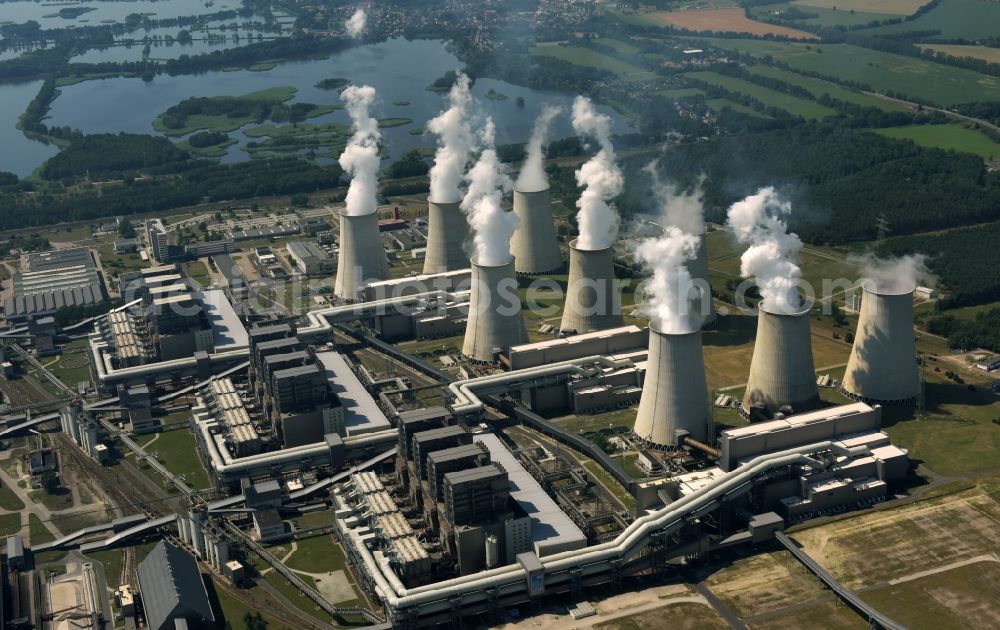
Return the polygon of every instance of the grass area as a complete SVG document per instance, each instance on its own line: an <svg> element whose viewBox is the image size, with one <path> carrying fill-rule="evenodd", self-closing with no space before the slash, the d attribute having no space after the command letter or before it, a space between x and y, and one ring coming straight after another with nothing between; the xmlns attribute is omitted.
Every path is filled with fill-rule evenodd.
<svg viewBox="0 0 1000 630"><path fill-rule="evenodd" d="M674 88L670 89L664 89L656 91L656 94L669 99L678 100L700 96L705 94L703 90L696 88Z"/></svg>
<svg viewBox="0 0 1000 630"><path fill-rule="evenodd" d="M772 66L760 65L748 67L752 73L761 76L777 79L803 88L818 98L825 94L835 99L865 107L873 107L886 111L907 111L906 106L892 101L850 90L831 83Z"/></svg>
<svg viewBox="0 0 1000 630"><path fill-rule="evenodd" d="M611 71L621 78L644 80L656 77L654 73L617 59L584 47L567 45L543 45L531 47L530 51L531 55L552 57L577 65Z"/></svg>
<svg viewBox="0 0 1000 630"><path fill-rule="evenodd" d="M200 261L192 261L184 264L184 268L187 275L197 282L200 286L206 286L212 284L212 278L205 264Z"/></svg>
<svg viewBox="0 0 1000 630"><path fill-rule="evenodd" d="M611 427L630 427L634 424L636 415L636 408L616 410L593 415L573 416L554 420L558 425L567 430L579 433L587 433L599 431Z"/></svg>
<svg viewBox="0 0 1000 630"><path fill-rule="evenodd" d="M343 570L347 567L347 562L340 545L336 543L330 534L325 534L296 540L297 551L284 563L294 570L312 573L321 573Z"/></svg>
<svg viewBox="0 0 1000 630"><path fill-rule="evenodd" d="M102 266L106 271L115 275L119 275L144 268L148 265L143 262L137 252L119 253L115 252L113 243L100 244L97 248Z"/></svg>
<svg viewBox="0 0 1000 630"><path fill-rule="evenodd" d="M937 32L936 37L944 39L953 38L962 38L968 40L974 40L1000 36L1000 4L982 0L941 0L937 7L911 21L877 28L868 32L880 34L886 34L932 30Z"/></svg>
<svg viewBox="0 0 1000 630"><path fill-rule="evenodd" d="M783 2L758 6L749 8L750 16L755 19L763 21L778 20L783 20L802 27L826 27L866 25L874 21L879 21L898 16L885 13L877 13L868 11L844 10L838 8L802 7L796 2ZM793 8L809 16L803 19L789 19L784 13Z"/></svg>
<svg viewBox="0 0 1000 630"><path fill-rule="evenodd" d="M16 534L21 530L21 514L16 512L14 513L8 513L0 513L0 531L4 536Z"/></svg>
<svg viewBox="0 0 1000 630"><path fill-rule="evenodd" d="M407 125L414 123L413 119L402 117L391 117L389 118L382 118L377 121L380 128L389 128Z"/></svg>
<svg viewBox="0 0 1000 630"><path fill-rule="evenodd" d="M235 138L228 137L224 142L206 147L192 147L189 142L185 141L177 143L177 147L192 154L193 156L203 158L218 158L224 156L228 151L229 147L234 146L238 142Z"/></svg>
<svg viewBox="0 0 1000 630"><path fill-rule="evenodd" d="M72 493L68 488L59 487L53 495L44 490L35 490L29 492L29 498L36 504L44 505L48 509L52 511L64 510L73 507Z"/></svg>
<svg viewBox="0 0 1000 630"><path fill-rule="evenodd" d="M188 428L181 428L154 434L160 436L149 446L149 450L156 452L158 460L172 473L178 475L184 475L186 482L196 488L209 488L211 484L207 473L202 465L197 453L196 442L194 436ZM153 439L151 435L148 440L143 441L147 443Z"/></svg>
<svg viewBox="0 0 1000 630"><path fill-rule="evenodd" d="M112 549L112 550L89 552L86 556L100 563L104 566L106 580L109 587L113 588L118 585L121 575L124 552L120 549Z"/></svg>
<svg viewBox="0 0 1000 630"><path fill-rule="evenodd" d="M819 119L837 115L836 110L808 100L796 97L760 86L745 80L709 71L688 73L684 76L717 86L728 91L748 96L761 102L766 106L781 109L798 116L809 119Z"/></svg>
<svg viewBox="0 0 1000 630"><path fill-rule="evenodd" d="M819 583L799 565L787 551L755 554L739 557L711 575L706 581L712 592L740 617L744 619L783 608L787 606L806 601L821 594L822 589Z"/></svg>
<svg viewBox="0 0 1000 630"><path fill-rule="evenodd" d="M316 605L283 576L275 571L271 570L263 576L264 580L284 596L294 606L309 615L328 623L332 621L332 617ZM255 557L254 566L260 570L267 566L263 561ZM310 578L302 576L308 583Z"/></svg>
<svg viewBox="0 0 1000 630"><path fill-rule="evenodd" d="M919 44L920 48L953 57L978 59L992 63L1000 63L1000 48L994 48L985 46L942 44Z"/></svg>
<svg viewBox="0 0 1000 630"><path fill-rule="evenodd" d="M619 52L627 54L634 54L638 52L639 48L633 44L619 39L603 37L598 39L594 40L595 43L604 46L612 48Z"/></svg>
<svg viewBox="0 0 1000 630"><path fill-rule="evenodd" d="M788 612L768 617L766 623L750 623L749 627L754 629L781 630L799 630L803 628L822 628L826 630L861 630L868 627L866 623L854 612L838 600L828 600L811 606L799 607L793 607Z"/></svg>
<svg viewBox="0 0 1000 630"><path fill-rule="evenodd" d="M245 134L251 138L262 138L247 143L242 149L252 156L267 153L283 153L322 149L333 156L342 151L350 134L350 128L340 123L328 123L320 124L301 123L294 125L283 125L265 124L246 129Z"/></svg>
<svg viewBox="0 0 1000 630"><path fill-rule="evenodd" d="M890 138L910 140L921 146L975 154L987 160L992 160L1000 158L1000 144L984 134L978 131L965 127L960 123L935 125L914 125L872 130L876 133Z"/></svg>
<svg viewBox="0 0 1000 630"><path fill-rule="evenodd" d="M29 516L29 527L31 546L41 544L55 540L55 536L48 530L36 514L32 513Z"/></svg>
<svg viewBox="0 0 1000 630"><path fill-rule="evenodd" d="M73 340L65 346L61 355L52 362L43 359L48 369L64 383L73 388L80 382L91 380L91 376L88 355L86 349L87 339Z"/></svg>
<svg viewBox="0 0 1000 630"><path fill-rule="evenodd" d="M672 26L694 32L718 33L722 32L735 33L748 33L756 36L773 35L786 38L801 39L819 39L815 34L784 26L755 21L747 17L743 8L737 7L712 7L699 10L665 11L654 11L644 16L651 25Z"/></svg>
<svg viewBox="0 0 1000 630"><path fill-rule="evenodd" d="M793 4L803 7L835 9L847 12L852 11L863 11L894 15L911 15L927 2L924 0L794 0Z"/></svg>
<svg viewBox="0 0 1000 630"><path fill-rule="evenodd" d="M920 59L843 44L822 45L747 39L706 38L708 42L724 50L738 51L757 57L769 56L788 65L792 70L818 73L823 76L868 85L876 92L905 94L945 106L972 101L1000 100L1000 78Z"/></svg>
<svg viewBox="0 0 1000 630"><path fill-rule="evenodd" d="M706 105L715 112L720 112L726 109L752 116L768 119L772 117L757 111L752 108L726 98L718 98L716 99L710 99L706 100Z"/></svg>
<svg viewBox="0 0 1000 630"><path fill-rule="evenodd" d="M602 483L630 512L634 512L636 504L635 498L614 478L595 462L589 460L583 463L584 467L592 477Z"/></svg>
<svg viewBox="0 0 1000 630"><path fill-rule="evenodd" d="M24 509L25 505L18 497L11 488L4 485L0 485L0 508L6 512L17 512Z"/></svg>
<svg viewBox="0 0 1000 630"><path fill-rule="evenodd" d="M679 602L635 615L620 618L598 624L593 627L603 630L701 630L724 629L730 626L709 606L695 603Z"/></svg>
<svg viewBox="0 0 1000 630"><path fill-rule="evenodd" d="M241 628L245 626L244 618L248 614L253 615L257 613L257 609L249 606L228 592L224 588L209 581L208 588L210 599L215 599L214 608L217 615L217 621L221 627ZM292 630L296 627L268 615L264 615L268 630Z"/></svg>

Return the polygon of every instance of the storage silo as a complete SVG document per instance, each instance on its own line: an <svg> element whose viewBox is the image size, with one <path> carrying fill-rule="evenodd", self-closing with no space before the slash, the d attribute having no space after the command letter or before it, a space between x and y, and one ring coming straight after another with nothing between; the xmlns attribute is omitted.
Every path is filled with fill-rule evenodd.
<svg viewBox="0 0 1000 630"><path fill-rule="evenodd" d="M469 268L469 257L464 248L469 238L469 228L467 220L460 207L460 202L440 203L428 201L428 230L426 251L423 270L423 274L433 274Z"/></svg>
<svg viewBox="0 0 1000 630"><path fill-rule="evenodd" d="M789 314L772 311L763 302L758 309L757 332L746 391L742 400L741 413L750 417L752 408L760 409L768 418L783 407L790 406L795 413L817 407L819 398L811 346L810 307L804 306L800 311Z"/></svg>
<svg viewBox="0 0 1000 630"><path fill-rule="evenodd" d="M565 306L559 330L583 333L623 326L623 321L620 296L615 281L613 253L611 248L595 250L577 249L577 239L570 242L570 261Z"/></svg>
<svg viewBox="0 0 1000 630"><path fill-rule="evenodd" d="M520 191L515 188L513 195L513 211L519 218L519 224L512 237L511 249L515 259L515 271L519 274L533 275L558 271L563 267L563 263L556 234L551 208L549 187L539 191Z"/></svg>
<svg viewBox="0 0 1000 630"><path fill-rule="evenodd" d="M468 319L463 346L463 354L476 361L490 362L495 361L498 352L507 352L511 346L523 343L526 336L521 313L521 307L513 259L506 264L495 266L480 266L474 258L471 262L471 290Z"/></svg>
<svg viewBox="0 0 1000 630"><path fill-rule="evenodd" d="M649 350L641 397L633 432L645 441L656 446L677 446L680 437L687 435L701 441L706 441L710 438L712 423L702 351L702 336L700 330L677 334L662 333L649 326Z"/></svg>
<svg viewBox="0 0 1000 630"><path fill-rule="evenodd" d="M346 215L342 209L340 213L340 234L338 266L334 290L335 294L343 299L352 301L360 299L364 287L371 281L388 279L388 266L384 249L380 236L377 213L361 215Z"/></svg>
<svg viewBox="0 0 1000 630"><path fill-rule="evenodd" d="M918 368L916 361L916 345L913 327L913 289L900 292L878 290L873 286L863 285L862 299L854 342L842 385L842 392L856 400L884 405L897 405L909 403L918 398L920 386Z"/></svg>

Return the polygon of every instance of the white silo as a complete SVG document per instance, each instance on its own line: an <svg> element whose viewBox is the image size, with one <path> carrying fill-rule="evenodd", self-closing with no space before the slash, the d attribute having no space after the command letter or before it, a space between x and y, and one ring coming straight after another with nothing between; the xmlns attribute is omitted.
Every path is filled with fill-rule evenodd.
<svg viewBox="0 0 1000 630"><path fill-rule="evenodd" d="M577 248L577 239L570 242L570 258L566 297L560 330L582 333L617 327L623 325L623 320L620 296L615 279L612 249L586 250Z"/></svg>
<svg viewBox="0 0 1000 630"><path fill-rule="evenodd" d="M553 272L561 269L563 264L552 216L549 187L539 191L520 191L515 188L513 194L513 211L520 219L511 241L511 249L515 259L515 271L520 274L537 274Z"/></svg>
<svg viewBox="0 0 1000 630"><path fill-rule="evenodd" d="M856 334L841 390L851 398L884 405L903 404L913 401L918 397L920 385L916 356L916 346L913 328L913 289L897 292L878 290L874 287L864 286Z"/></svg>
<svg viewBox="0 0 1000 630"><path fill-rule="evenodd" d="M787 404L795 413L814 408L819 401L811 344L810 309L807 305L797 312L789 314L769 310L767 304L761 303L758 312L758 325L748 382L741 408L743 415L749 416L752 408L761 408L769 417Z"/></svg>
<svg viewBox="0 0 1000 630"><path fill-rule="evenodd" d="M694 302L703 316L702 326L714 322L717 318L712 299L709 280L709 271L706 232L702 232L699 237L699 242L696 257L686 264L695 288L701 290L701 299Z"/></svg>
<svg viewBox="0 0 1000 630"><path fill-rule="evenodd" d="M641 397L634 427L636 435L651 444L661 446L676 446L681 435L688 435L700 441L707 441L710 437L712 425L702 351L702 338L700 330L676 334L661 333L650 326L649 331L649 350Z"/></svg>
<svg viewBox="0 0 1000 630"><path fill-rule="evenodd" d="M338 266L335 284L335 294L346 300L358 300L367 283L374 280L380 280L388 278L388 268L385 252L380 237L377 213L361 215L346 215L342 209L340 213L340 236Z"/></svg>
<svg viewBox="0 0 1000 630"><path fill-rule="evenodd" d="M428 230L426 251L423 270L423 274L433 274L469 268L469 257L464 248L465 244L469 239L469 228L467 220L460 207L460 202L442 203L428 201Z"/></svg>
<svg viewBox="0 0 1000 630"><path fill-rule="evenodd" d="M491 362L495 360L497 352L507 352L512 345L523 343L525 332L513 260L503 265L493 266L480 266L474 258L471 262L471 290L468 320L463 346L463 354L477 361Z"/></svg>

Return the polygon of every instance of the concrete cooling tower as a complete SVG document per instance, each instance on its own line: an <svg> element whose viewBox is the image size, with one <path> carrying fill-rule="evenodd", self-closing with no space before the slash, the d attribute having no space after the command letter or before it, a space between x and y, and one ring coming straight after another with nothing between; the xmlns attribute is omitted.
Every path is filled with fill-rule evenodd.
<svg viewBox="0 0 1000 630"><path fill-rule="evenodd" d="M814 408L819 400L812 352L809 308L805 307L797 313L789 314L778 313L768 310L766 305L762 304L759 309L757 331L747 387L742 403L741 411L746 416L751 416L751 408L763 408L767 416L771 416L785 405L790 405L795 413Z"/></svg>
<svg viewBox="0 0 1000 630"><path fill-rule="evenodd" d="M550 188L535 192L513 191L513 210L519 218L519 224L512 237L511 249L515 259L515 271L520 274L540 274L560 270L563 265L550 206Z"/></svg>
<svg viewBox="0 0 1000 630"><path fill-rule="evenodd" d="M469 237L469 227L466 217L460 209L460 202L440 203L428 201L428 239L423 270L423 274L433 274L469 268L469 258L465 251L464 246Z"/></svg>
<svg viewBox="0 0 1000 630"><path fill-rule="evenodd" d="M570 242L570 260L567 291L565 305L560 327L562 331L574 331L582 333L622 326L623 320L620 297L615 281L614 266L611 248L596 250L583 250L577 248L577 240Z"/></svg>
<svg viewBox="0 0 1000 630"><path fill-rule="evenodd" d="M699 312L704 314L702 325L713 323L717 318L712 299L709 282L709 273L706 234L703 232L699 237L699 244L696 258L688 263L687 266L693 282L705 290L702 296L703 300L699 305Z"/></svg>
<svg viewBox="0 0 1000 630"><path fill-rule="evenodd" d="M641 438L652 444L662 446L677 446L680 430L697 440L705 441L709 439L712 422L708 400L708 392L702 354L702 337L700 331L678 334L664 334L650 326L649 331L649 352L640 402L633 431Z"/></svg>
<svg viewBox="0 0 1000 630"><path fill-rule="evenodd" d="M340 234L338 266L335 284L335 294L345 300L357 300L367 283L376 280L382 280L388 278L388 267L385 252L380 237L377 213L362 215L347 215L340 211Z"/></svg>
<svg viewBox="0 0 1000 630"><path fill-rule="evenodd" d="M851 398L867 402L874 402L884 405L905 404L917 398L920 388L913 323L913 291L897 292L877 292L864 287L856 334L841 390Z"/></svg>
<svg viewBox="0 0 1000 630"><path fill-rule="evenodd" d="M463 354L474 360L487 362L494 361L498 352L507 352L510 347L524 342L526 336L521 313L521 307L513 260L506 264L497 266L480 266L474 259L471 263L471 291L468 320L463 346Z"/></svg>

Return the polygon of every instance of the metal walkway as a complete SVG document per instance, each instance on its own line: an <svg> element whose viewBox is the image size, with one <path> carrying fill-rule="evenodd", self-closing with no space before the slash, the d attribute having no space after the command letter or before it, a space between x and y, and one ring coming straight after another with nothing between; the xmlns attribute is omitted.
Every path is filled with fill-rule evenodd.
<svg viewBox="0 0 1000 630"><path fill-rule="evenodd" d="M27 429L47 421L59 418L60 414L56 412L33 417L31 419L19 424L8 427L0 431L0 438L2 438L16 433L22 430Z"/></svg>
<svg viewBox="0 0 1000 630"><path fill-rule="evenodd" d="M866 603L852 590L843 585L805 552L797 543L782 532L776 532L775 537L793 556L824 583L840 598L860 615L866 618L870 627L882 628L888 630L906 630L906 627L895 622Z"/></svg>

